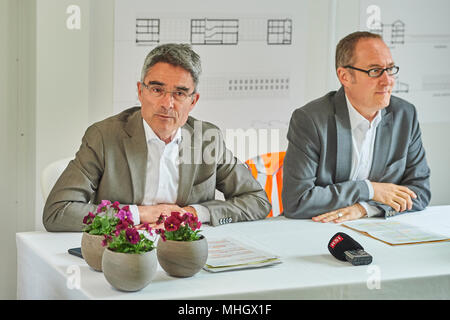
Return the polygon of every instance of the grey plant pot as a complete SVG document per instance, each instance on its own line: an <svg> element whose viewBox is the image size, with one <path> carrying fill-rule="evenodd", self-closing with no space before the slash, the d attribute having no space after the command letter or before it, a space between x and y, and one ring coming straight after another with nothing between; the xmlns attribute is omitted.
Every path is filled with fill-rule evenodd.
<svg viewBox="0 0 450 320"><path fill-rule="evenodd" d="M88 265L92 268L97 271L102 271L102 256L104 251L104 247L102 246L102 242L104 238L103 235L92 235L86 232L84 232L82 236L81 247L82 256Z"/></svg>
<svg viewBox="0 0 450 320"><path fill-rule="evenodd" d="M140 254L122 253L111 251L109 248L104 251L102 263L103 272L107 281L114 287L119 290L126 291L139 291L148 285L156 274L157 266L156 249Z"/></svg>
<svg viewBox="0 0 450 320"><path fill-rule="evenodd" d="M206 263L208 255L208 244L206 239L203 235L202 238L196 241L178 241L168 240L164 241L160 238L157 245L157 253L158 261L162 268L170 275L176 277L190 277L197 273Z"/></svg>

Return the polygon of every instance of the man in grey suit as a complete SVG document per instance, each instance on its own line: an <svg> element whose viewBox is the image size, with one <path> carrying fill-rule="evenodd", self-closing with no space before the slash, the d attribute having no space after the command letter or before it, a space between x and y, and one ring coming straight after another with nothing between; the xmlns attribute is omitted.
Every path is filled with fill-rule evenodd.
<svg viewBox="0 0 450 320"><path fill-rule="evenodd" d="M394 76L399 70L392 59L390 51L379 35L366 32L356 32L347 36L338 43L336 50L336 72L342 87L294 111L292 115L287 136L289 143L284 162L284 171L282 197L285 216L291 218L311 218L315 221L337 223L369 216L391 216L409 211L423 210L428 204L431 196L429 182L430 170L427 164L415 107L406 101L391 95L395 80Z"/></svg>
<svg viewBox="0 0 450 320"><path fill-rule="evenodd" d="M138 93L141 107L134 107L90 126L85 133L80 149L59 178L47 199L43 214L43 224L48 231L79 231L83 229L82 219L89 211L93 212L101 200L119 201L123 205L129 205L135 224L149 223L154 225L161 213L168 215L173 211L194 213L204 223L209 223L214 226L227 223L266 218L271 208L265 192L246 167L227 150L220 130L211 123L200 121L188 115L200 98L197 87L201 70L200 58L187 44L166 44L154 48L146 58L142 69L141 80L137 84ZM215 200L215 188L223 192L225 200Z"/></svg>

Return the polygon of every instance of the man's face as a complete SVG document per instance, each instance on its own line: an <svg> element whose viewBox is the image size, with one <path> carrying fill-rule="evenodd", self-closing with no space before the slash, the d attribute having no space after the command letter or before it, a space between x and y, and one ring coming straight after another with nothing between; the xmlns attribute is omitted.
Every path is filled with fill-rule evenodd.
<svg viewBox="0 0 450 320"><path fill-rule="evenodd" d="M141 113L143 118L159 138L167 143L171 141L177 129L186 123L189 113L193 109L199 98L199 93L187 97L185 101L178 101L169 93L164 94L160 97L156 97L149 92L151 91L139 82L137 83L139 99L141 103ZM190 72L178 66L174 66L167 63L159 62L150 68L144 79L144 83L151 88L162 89L168 91L182 91L189 95L194 91L195 86Z"/></svg>
<svg viewBox="0 0 450 320"><path fill-rule="evenodd" d="M366 73L357 70L353 70L346 68L338 68L338 75L345 89L346 94L353 106L364 116L374 116L376 112L388 106L390 102L391 93L394 86L395 80L393 76L389 76L386 71L378 78L372 78ZM365 70L376 68L385 68L395 66L389 49L382 40L370 38L364 39L358 41L355 47L355 57L353 67Z"/></svg>

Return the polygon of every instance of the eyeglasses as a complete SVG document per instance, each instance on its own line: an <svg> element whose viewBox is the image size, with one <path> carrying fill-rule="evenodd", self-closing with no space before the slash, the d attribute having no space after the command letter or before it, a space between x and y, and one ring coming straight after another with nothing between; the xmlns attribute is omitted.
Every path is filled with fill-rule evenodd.
<svg viewBox="0 0 450 320"><path fill-rule="evenodd" d="M182 90L169 91L167 90L163 87L159 85L148 85L142 82L142 85L147 89L148 89L151 96L157 98L165 96L167 93L171 94L175 101L182 102L186 101L188 97L190 97L195 94L195 91L190 94L189 94Z"/></svg>
<svg viewBox="0 0 450 320"><path fill-rule="evenodd" d="M375 68L367 70L360 69L349 65L345 66L344 67L344 68L348 68L366 73L367 73L369 77L371 77L375 78L380 77L386 70L386 73L390 76L396 75L399 71L399 67L398 66L394 66L386 68Z"/></svg>

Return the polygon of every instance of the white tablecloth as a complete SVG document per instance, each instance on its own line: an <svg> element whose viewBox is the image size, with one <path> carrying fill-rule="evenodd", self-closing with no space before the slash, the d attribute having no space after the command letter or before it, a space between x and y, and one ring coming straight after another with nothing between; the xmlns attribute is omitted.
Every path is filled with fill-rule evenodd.
<svg viewBox="0 0 450 320"><path fill-rule="evenodd" d="M450 242L433 243L399 246L391 246L336 224L317 223L310 220L295 220L278 217L259 221L236 223L215 227L204 226L203 233L207 238L232 236L241 240L246 240L281 257L282 263L271 267L216 273L212 273L202 270L191 278L175 278L168 275L159 267L156 276L148 286L139 292L129 293L119 291L110 286L101 272L94 271L81 259L67 253L68 248L79 247L81 243L81 233L59 233L35 232L17 233L18 284L17 299L450 299ZM356 266L336 260L328 251L327 244L331 237L338 231L347 233L360 243L374 258L372 264L367 266ZM429 207L423 212L405 214L393 219L410 223L426 222L431 229L433 223L441 229L450 228L450 206Z"/></svg>

